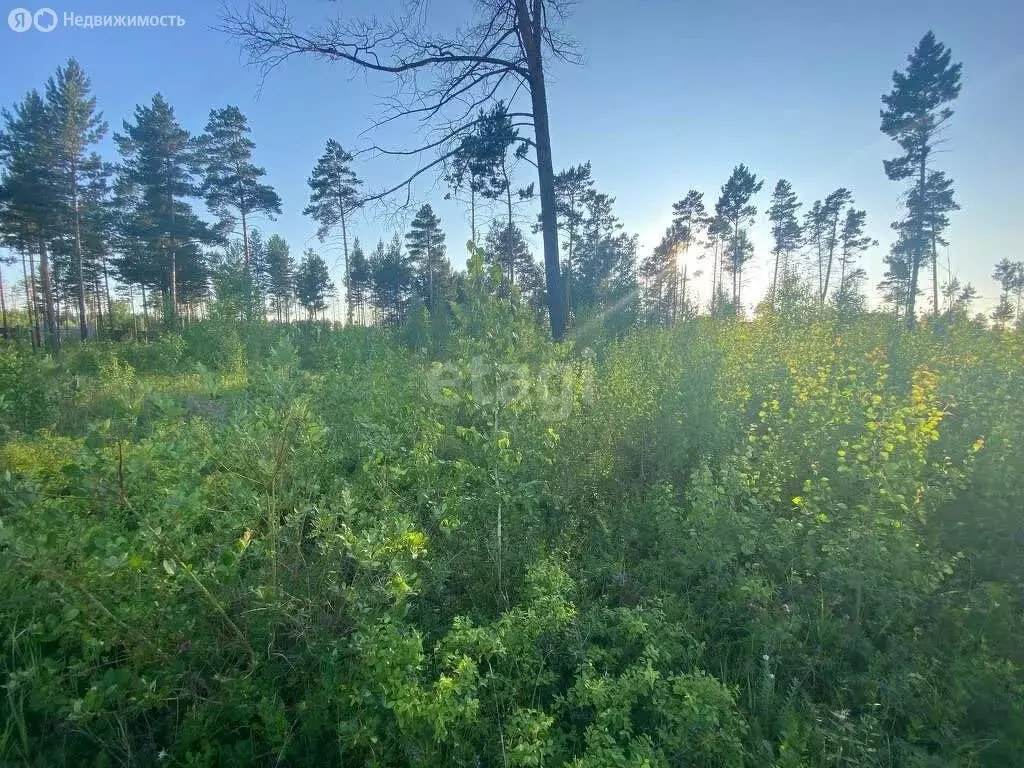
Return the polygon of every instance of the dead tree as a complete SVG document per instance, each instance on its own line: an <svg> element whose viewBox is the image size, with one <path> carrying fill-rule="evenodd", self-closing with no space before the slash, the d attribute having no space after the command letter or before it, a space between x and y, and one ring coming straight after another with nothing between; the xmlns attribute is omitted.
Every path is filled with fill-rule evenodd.
<svg viewBox="0 0 1024 768"><path fill-rule="evenodd" d="M509 106L508 116L533 130L533 139L524 139L534 151L537 168L549 316L553 339L562 340L565 330L559 262L556 205L544 65L546 56L577 64L576 48L556 29L565 18L571 0L474 0L475 17L468 27L446 37L424 31L428 0L411 0L405 15L393 20L335 19L319 29L297 32L282 4L255 0L243 12L226 7L220 28L238 40L251 61L266 74L294 55L310 55L330 61L345 61L365 72L392 75L397 90L373 129L405 117L430 130L417 146L406 149L386 149L374 145L368 150L380 155L403 155L417 158L417 168L396 184L367 196L365 202L384 199L404 189L409 201L413 181L425 173L441 170L479 121L478 110L501 97Z"/></svg>

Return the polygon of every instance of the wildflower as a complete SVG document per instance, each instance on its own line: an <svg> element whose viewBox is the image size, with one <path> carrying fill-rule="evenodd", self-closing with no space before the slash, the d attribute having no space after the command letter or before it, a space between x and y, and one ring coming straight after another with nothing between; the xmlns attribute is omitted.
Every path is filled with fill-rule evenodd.
<svg viewBox="0 0 1024 768"><path fill-rule="evenodd" d="M763 661L767 662L770 660L770 656L766 654L764 654L762 658L763 658Z"/></svg>

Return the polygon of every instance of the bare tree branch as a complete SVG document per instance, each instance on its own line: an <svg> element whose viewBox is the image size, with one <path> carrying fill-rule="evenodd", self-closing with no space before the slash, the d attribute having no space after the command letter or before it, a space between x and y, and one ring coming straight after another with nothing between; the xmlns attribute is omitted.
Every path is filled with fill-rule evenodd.
<svg viewBox="0 0 1024 768"><path fill-rule="evenodd" d="M473 0L477 11L471 24L449 38L427 32L427 0L407 0L405 17L392 20L334 20L307 33L296 30L282 3L271 0L253 0L242 11L223 6L221 30L238 40L250 61L266 78L272 70L296 55L308 55L325 60L346 62L365 72L392 75L396 92L384 103L384 113L367 131L375 130L405 117L422 126L434 125L435 135L425 134L415 147L386 149L375 143L356 154L423 158L418 168L395 185L366 196L362 202L381 202L404 188L408 205L413 182L432 169L445 166L459 153L466 154L465 142L480 123L485 105L494 102L512 108L522 94L530 96L530 111L507 112L505 119L518 118L512 128L531 127L535 138L516 137L513 143L534 149L539 185L549 314L554 338L561 339L566 326L562 309L556 206L544 66L544 51L559 60L576 64L579 60L574 44L555 27L565 20L573 0ZM437 152L432 160L425 153Z"/></svg>

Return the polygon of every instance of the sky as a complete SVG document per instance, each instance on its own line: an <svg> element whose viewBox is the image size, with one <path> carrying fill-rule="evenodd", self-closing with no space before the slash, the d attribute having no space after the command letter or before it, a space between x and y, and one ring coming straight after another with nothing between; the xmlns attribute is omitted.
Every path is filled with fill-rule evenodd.
<svg viewBox="0 0 1024 768"><path fill-rule="evenodd" d="M1016 222L1023 211L1024 138L1024 4L1017 0L788 0L628 0L579 0L565 26L583 54L583 64L551 63L547 74L555 170L590 161L598 189L616 197L615 211L628 231L639 236L641 258L650 252L671 220L671 205L690 189L701 190L710 209L734 165L744 163L764 181L754 233L755 257L744 291L744 304L764 291L772 271L766 211L771 190L779 177L789 179L805 207L840 186L852 190L856 206L867 210L869 231L880 243L863 258L872 291L884 272L882 260L893 237L888 224L899 216L901 184L886 180L881 160L896 155L896 145L879 131L880 98L918 40L931 28L963 65L962 91L936 165L952 177L961 210L953 214L942 269L975 284L984 296L975 308L987 311L998 297L991 266L1002 258L1024 259ZM57 15L177 14L185 25L166 28L67 28L19 33L0 25L0 106L11 106L72 56L85 68L112 133L159 90L188 131L201 132L212 108L235 104L249 117L256 159L283 200L283 215L256 224L263 232L283 235L296 256L310 246L325 255L340 285L340 247L315 239L315 224L301 214L308 200L307 178L329 137L352 151L372 145L411 146L425 130L407 123L371 130L392 91L388 79L358 73L343 64L292 58L266 77L247 63L236 42L217 30L219 7L215 0L48 0ZM413 201L430 202L441 218L453 264L464 265L469 229L467 206L444 198L444 186L431 177L413 187ZM299 27L317 26L337 17L364 17L399 8L398 0L292 0L287 4ZM355 169L370 190L381 189L399 180L408 166L396 159L360 156ZM452 31L471 19L471 0L430 0L429 26ZM403 224L368 211L352 227L367 249ZM0 19L17 5L37 11L37 0L5 0ZM109 160L117 159L109 136L100 149ZM5 284L21 275L8 266ZM519 183L532 181L523 165Z"/></svg>

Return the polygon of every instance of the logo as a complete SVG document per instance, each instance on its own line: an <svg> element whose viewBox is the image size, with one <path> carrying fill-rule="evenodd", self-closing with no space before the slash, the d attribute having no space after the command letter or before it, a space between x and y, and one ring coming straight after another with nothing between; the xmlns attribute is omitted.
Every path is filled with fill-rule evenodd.
<svg viewBox="0 0 1024 768"><path fill-rule="evenodd" d="M41 32L49 32L56 28L58 21L56 12L49 8L41 8L33 14L30 10L23 8L15 8L8 13L8 25L14 32L25 32L34 27Z"/></svg>
<svg viewBox="0 0 1024 768"><path fill-rule="evenodd" d="M50 32L56 27L58 22L56 12L49 8L43 8L35 12L34 19L34 24L37 30L41 32Z"/></svg>
<svg viewBox="0 0 1024 768"><path fill-rule="evenodd" d="M16 32L24 32L28 30L32 27L32 14L29 10L22 8L15 8L8 13L8 23L10 28Z"/></svg>
<svg viewBox="0 0 1024 768"><path fill-rule="evenodd" d="M63 15L63 27L89 29L106 27L139 28L155 27L172 28L185 26L186 20L178 14L152 15L77 14L67 10ZM8 25L14 32L25 32L33 28L40 32L47 33L53 31L61 22L53 8L44 7L34 12L24 8L15 8L8 13Z"/></svg>

